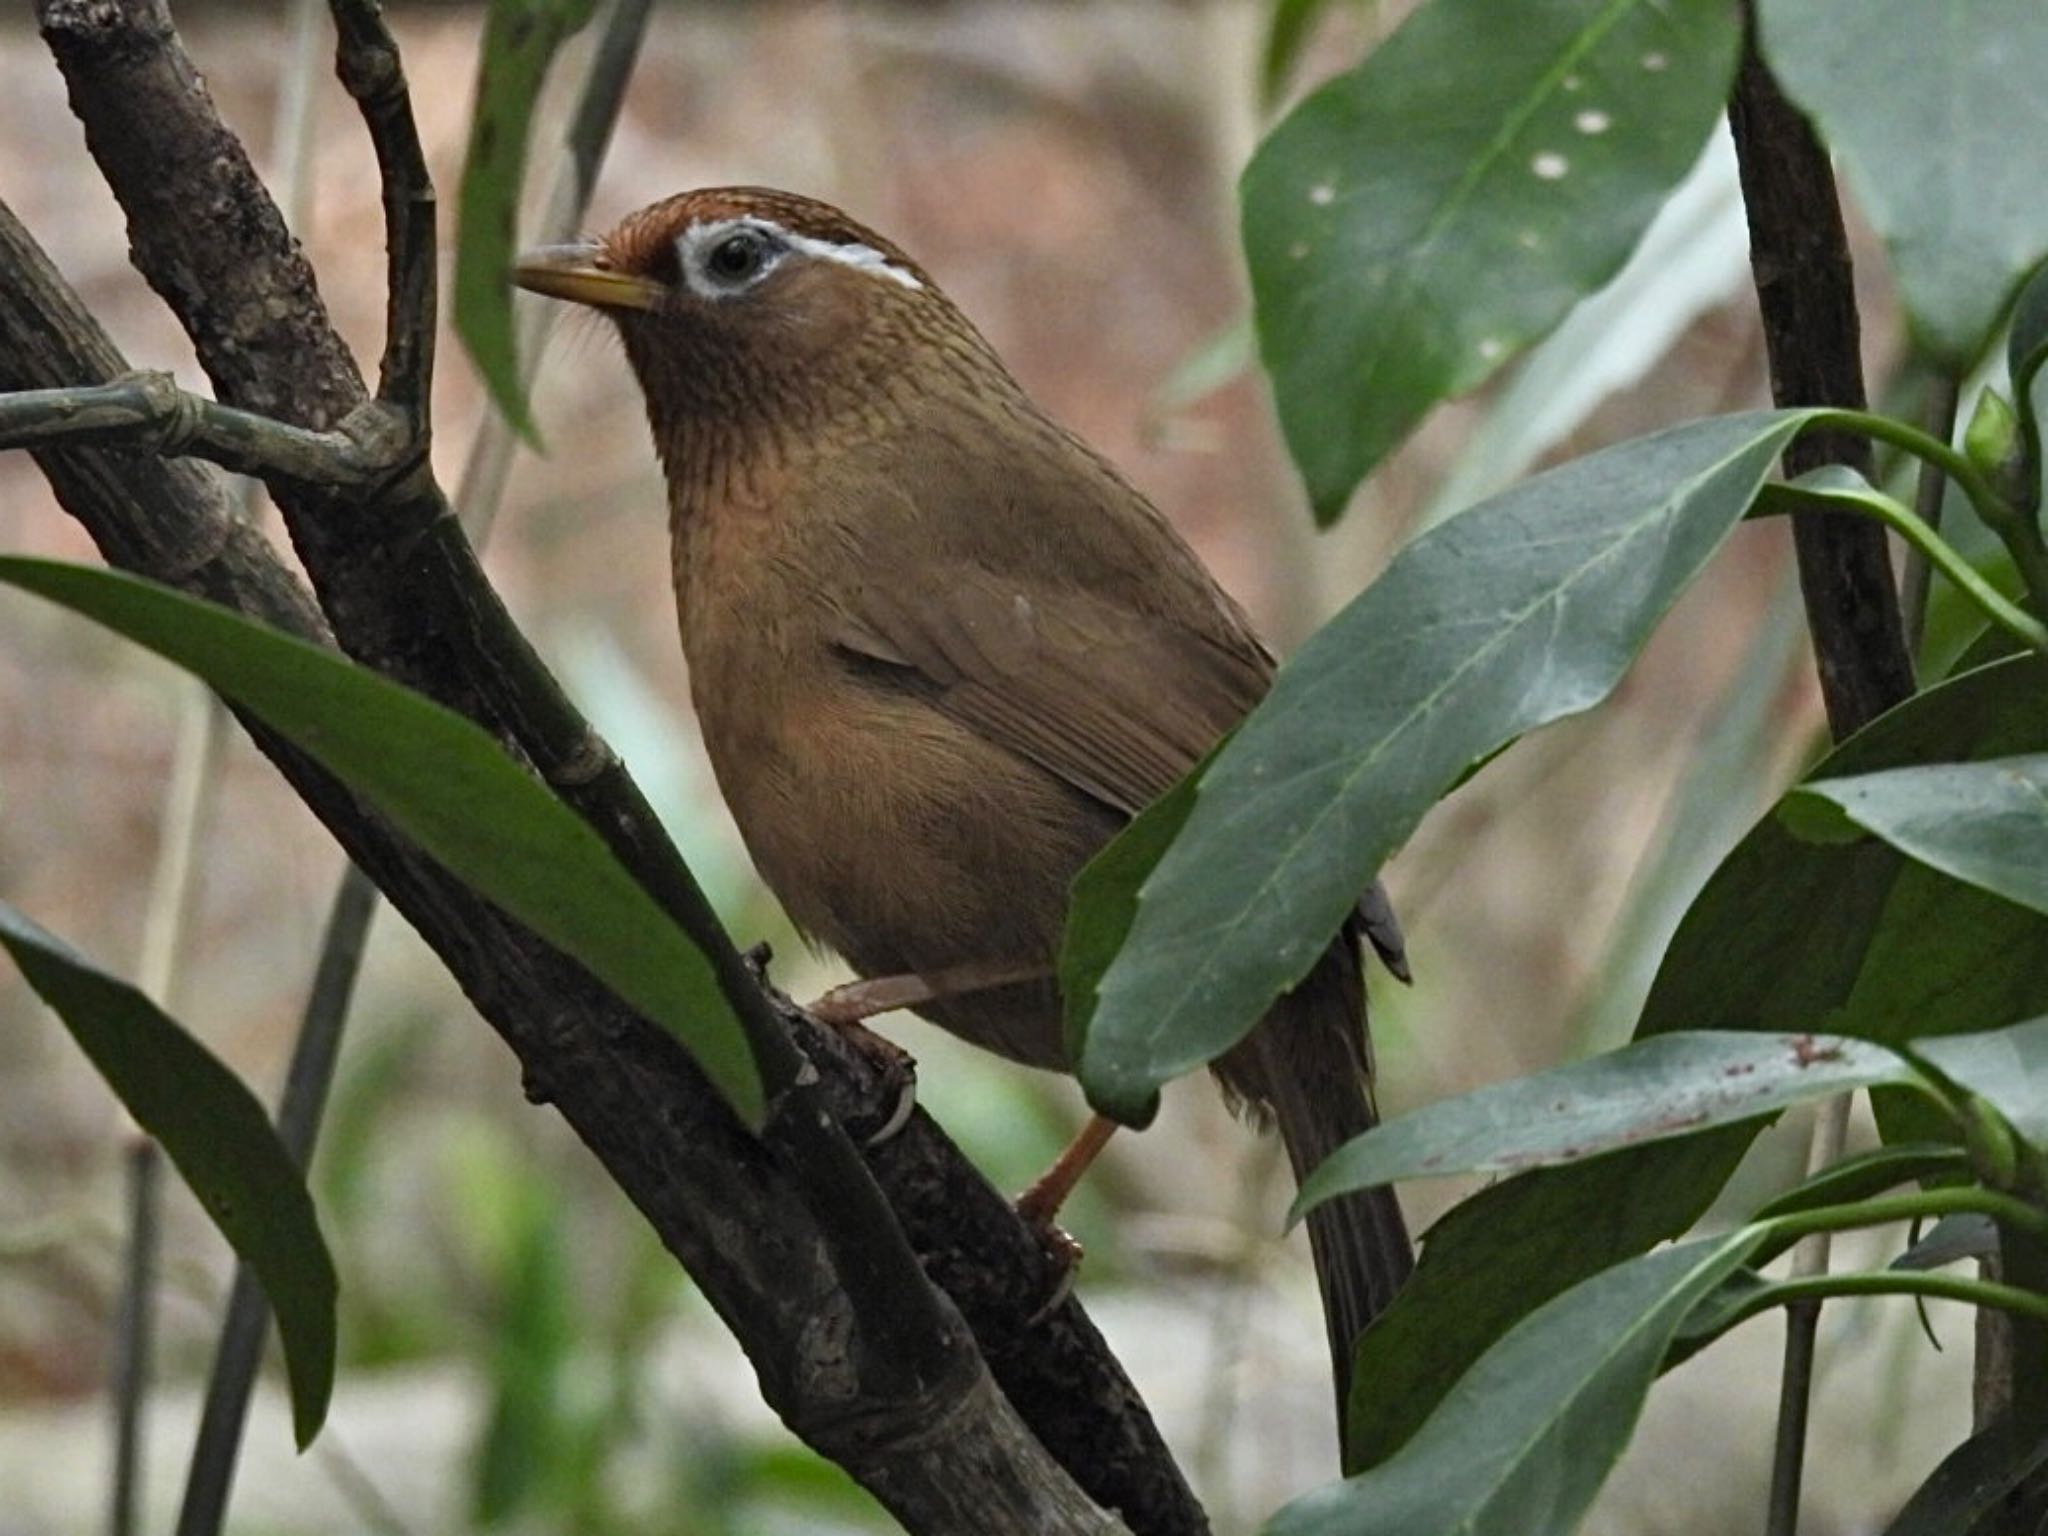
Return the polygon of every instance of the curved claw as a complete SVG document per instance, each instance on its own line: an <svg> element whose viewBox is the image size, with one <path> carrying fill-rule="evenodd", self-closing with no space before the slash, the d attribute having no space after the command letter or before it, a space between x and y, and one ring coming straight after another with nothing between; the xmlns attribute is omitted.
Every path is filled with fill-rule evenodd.
<svg viewBox="0 0 2048 1536"><path fill-rule="evenodd" d="M908 1071L904 1075L896 1103L882 1125L861 1141L862 1150L871 1150L888 1142L900 1134L908 1123L917 1106L917 1085L914 1071Z"/></svg>
<svg viewBox="0 0 2048 1536"><path fill-rule="evenodd" d="M1049 1261L1056 1267L1057 1277L1050 1295L1025 1321L1025 1328L1035 1327L1046 1321L1071 1296L1080 1264L1085 1255L1084 1247L1062 1228L1048 1223L1037 1228L1045 1244Z"/></svg>

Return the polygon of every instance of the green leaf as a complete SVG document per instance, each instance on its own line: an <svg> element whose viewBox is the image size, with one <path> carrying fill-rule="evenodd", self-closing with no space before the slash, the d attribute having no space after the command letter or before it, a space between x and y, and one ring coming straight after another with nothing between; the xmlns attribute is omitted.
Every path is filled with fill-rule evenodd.
<svg viewBox="0 0 2048 1536"><path fill-rule="evenodd" d="M1827 463L1788 482L1775 482L1763 488L1753 509L1752 516L1774 516L1806 511L1858 512L1881 500L1882 496L1854 467Z"/></svg>
<svg viewBox="0 0 2048 1536"><path fill-rule="evenodd" d="M1606 1054L1445 1099L1386 1122L1340 1147L1303 1183L1291 1219L1336 1196L1406 1179L1474 1172L1512 1172L1531 1167L1577 1162L1615 1149L1737 1123L1796 1104L1882 1083L1914 1086L1920 1077L1901 1057L1879 1046L1839 1036L1718 1032L1666 1034Z"/></svg>
<svg viewBox="0 0 2048 1536"><path fill-rule="evenodd" d="M1815 1025L1889 1043L1980 1028L1986 1019L2013 1019L2048 1010L2048 924L2040 916L1915 864L1878 841L1820 844L1801 842L1775 814L1760 822L1708 883L1677 933L1648 1001L1639 1034L1683 1028L1794 1029ZM2048 668L2021 656L1956 677L1898 706L1829 754L1813 771L1816 781L1842 781L1888 770L2048 750Z"/></svg>
<svg viewBox="0 0 2048 1536"><path fill-rule="evenodd" d="M1749 1307L1760 1304L1758 1298L1772 1290L1775 1282L1746 1266L1726 1276L1721 1283L1700 1299L1684 1319L1662 1364L1667 1371L1708 1346L1721 1335L1744 1320Z"/></svg>
<svg viewBox="0 0 2048 1536"><path fill-rule="evenodd" d="M1603 1271L1535 1310L1487 1350L1398 1455L1366 1473L1298 1499L1281 1511L1267 1529L1274 1536L1570 1536L1625 1447L1667 1349L1692 1306L1744 1263L1757 1247L1762 1234L1748 1228L1728 1236L1659 1251Z"/></svg>
<svg viewBox="0 0 2048 1536"><path fill-rule="evenodd" d="M1196 768L1136 816L1123 833L1098 853L1075 879L1071 900L1078 916L1064 931L1059 969L1065 1008L1065 1041L1069 1060L1079 1060L1097 1004L1097 983L1126 940L1136 913L1139 888L1181 830L1193 806L1199 777L1231 738L1227 734ZM1136 1123L1148 1123L1157 1109L1157 1094L1137 1109Z"/></svg>
<svg viewBox="0 0 2048 1536"><path fill-rule="evenodd" d="M296 1439L301 1450L313 1440L325 1420L334 1378L337 1278L301 1173L261 1106L239 1079L138 989L105 972L9 905L0 901L0 940L37 994L54 1010L140 1127L160 1144L215 1225L259 1280L276 1319L287 1366Z"/></svg>
<svg viewBox="0 0 2048 1536"><path fill-rule="evenodd" d="M1664 203L1617 276L1578 305L1473 405L1481 418L1462 435L1454 460L1431 472L1436 483L1418 523L1424 527L1523 478L1545 456L1567 442L1617 393L1632 390L1655 371L1703 315L1722 308L1751 286L1747 230L1732 139L1718 133Z"/></svg>
<svg viewBox="0 0 2048 1536"><path fill-rule="evenodd" d="M481 47L474 111L459 195L459 221L454 280L454 324L498 407L519 433L536 440L517 361L510 272L517 242L517 221L533 115L554 53L593 15L596 0L491 0Z"/></svg>
<svg viewBox="0 0 2048 1536"><path fill-rule="evenodd" d="M1518 1320L1580 1281L1685 1230L1704 1213L1727 1175L1721 1166L1732 1138L1739 1154L1749 1132L1738 1128L1687 1137L1652 1148L1661 1199L1645 1199L1642 1153L1613 1153L1581 1164L1539 1169L1490 1186L1455 1207L1425 1234L1415 1275L1357 1342L1345 1440L1348 1471L1376 1465L1404 1445L1478 1357Z"/></svg>
<svg viewBox="0 0 2048 1536"><path fill-rule="evenodd" d="M1403 549L1379 580L1309 641L1205 773L1182 831L1137 888L1133 917L1129 884L1084 882L1069 925L1078 932L1129 933L1095 986L1081 965L1065 971L1070 996L1097 996L1079 1065L1092 1104L1119 1119L1141 1115L1164 1080L1222 1054L1313 965L1379 867L1462 770L1520 732L1595 705L1615 684L1652 628L1742 515L1780 451L1809 415L1789 411L1709 419L1574 461L1441 523ZM1111 847L1110 862L1135 874L1147 864Z"/></svg>
<svg viewBox="0 0 2048 1536"><path fill-rule="evenodd" d="M1907 1272L1936 1270L1967 1260L1995 1256L1999 1250L1998 1227L1992 1218L1980 1212L1954 1212L1941 1218L1904 1252L1896 1257L1885 1267L1890 1270Z"/></svg>
<svg viewBox="0 0 2048 1536"><path fill-rule="evenodd" d="M1851 778L1824 779L1800 786L1789 801L1820 800L1837 808L1845 817L1925 865L2048 915L2048 754L2032 754L1981 762L1940 764L1889 770Z"/></svg>
<svg viewBox="0 0 2048 1536"><path fill-rule="evenodd" d="M2023 1138L2048 1152L2048 1017L1985 1032L1920 1041L1915 1051L1947 1076L1991 1104Z"/></svg>
<svg viewBox="0 0 2048 1536"><path fill-rule="evenodd" d="M587 824L473 722L342 657L213 605L122 573L18 557L0 557L0 581L37 593L99 622L193 672L321 763L459 878L578 962L647 1018L672 1030L744 1119L759 1124L763 1091L745 1034L705 957Z"/></svg>
<svg viewBox="0 0 2048 1536"><path fill-rule="evenodd" d="M2006 1524L2003 1500L2048 1463L2048 1439L2029 1415L2006 1419L1960 1444L1933 1471L1886 1530L1883 1536L1995 1536Z"/></svg>
<svg viewBox="0 0 2048 1536"><path fill-rule="evenodd" d="M1311 94L1262 145L1242 178L1243 229L1261 340L1285 434L1320 520L1334 520L1363 476L1441 399L1472 389L1616 273L1670 191L1691 168L1724 105L1741 34L1735 5L1714 0L1429 0L1357 68Z"/></svg>
<svg viewBox="0 0 2048 1536"><path fill-rule="evenodd" d="M1762 0L1760 42L1786 92L1812 115L1840 161L1858 203L1886 244L1913 326L1922 343L1952 371L1963 372L1981 350L2020 279L2048 253L2048 98L2040 89L2040 62L2048 56L2048 6L2028 0Z"/></svg>
<svg viewBox="0 0 2048 1536"><path fill-rule="evenodd" d="M1917 1142L1875 1148L1833 1163L1759 1208L1753 1215L1758 1221L1868 1199L1905 1183L1969 1174L1968 1156L1960 1147L1936 1142Z"/></svg>
<svg viewBox="0 0 2048 1536"><path fill-rule="evenodd" d="M1871 839L1854 846L1808 846L1768 815L1720 866L1687 912L1657 974L1637 1032L1639 1038L1677 1029L1832 1030L1891 1042L1978 1029L1986 1018L2024 1018L2048 1010L2048 921L1924 868ZM1348 1443L1363 1463L1397 1448L1501 1330L1573 1281L1685 1230L1705 1212L1753 1139L1753 1128L1737 1126L1611 1154L1584 1164L1538 1170L1499 1183L1453 1209L1425 1237L1416 1276L1361 1339L1355 1358L1359 1381L1374 1385L1353 1395ZM2022 656L1951 679L1901 704L1835 750L1816 772L1844 775L1918 762L2048 748L2048 668ZM1888 1139L1937 1140L1951 1128L1880 1108Z"/></svg>

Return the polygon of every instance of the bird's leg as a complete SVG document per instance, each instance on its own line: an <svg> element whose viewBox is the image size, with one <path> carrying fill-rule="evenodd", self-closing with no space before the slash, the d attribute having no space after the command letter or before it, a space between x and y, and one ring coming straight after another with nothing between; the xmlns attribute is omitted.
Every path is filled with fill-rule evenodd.
<svg viewBox="0 0 2048 1536"><path fill-rule="evenodd" d="M1082 1176L1118 1128L1118 1122L1095 1113L1074 1139L1060 1154L1046 1172L1019 1196L1015 1203L1019 1215L1040 1230L1051 1230L1059 1210Z"/></svg>
<svg viewBox="0 0 2048 1536"><path fill-rule="evenodd" d="M1038 1232L1059 1275L1052 1292L1028 1322L1035 1323L1050 1315L1066 1298L1072 1289L1074 1274L1083 1255L1082 1245L1056 1224L1055 1217L1072 1190L1117 1129L1117 1122L1094 1113L1078 1134L1038 1179L1017 1198L1014 1206L1020 1216Z"/></svg>
<svg viewBox="0 0 2048 1536"><path fill-rule="evenodd" d="M951 998L1019 983L1046 979L1049 974L1043 965L998 964L991 962L971 962L926 973L908 973L868 978L833 987L808 1006L807 1011L822 1022L836 1026L854 1024L896 1009L919 1007Z"/></svg>

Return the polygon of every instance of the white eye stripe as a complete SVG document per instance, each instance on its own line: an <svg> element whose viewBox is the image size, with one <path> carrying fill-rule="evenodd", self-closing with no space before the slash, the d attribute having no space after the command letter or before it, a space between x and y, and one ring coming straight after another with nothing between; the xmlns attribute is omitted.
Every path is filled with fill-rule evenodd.
<svg viewBox="0 0 2048 1536"><path fill-rule="evenodd" d="M883 253L863 243L853 242L840 244L805 236L778 231L778 237L793 249L817 258L827 260L884 277L912 290L921 289L923 285L914 274L890 261Z"/></svg>
<svg viewBox="0 0 2048 1536"><path fill-rule="evenodd" d="M761 280L792 252L874 274L916 291L924 286L913 273L889 260L883 253L861 242L839 243L793 233L773 221L757 217L746 216L691 225L676 241L678 261L685 283L697 296L718 301L733 297ZM755 232L771 244L771 250L761 267L737 283L720 281L705 270L708 256L721 241L739 229Z"/></svg>

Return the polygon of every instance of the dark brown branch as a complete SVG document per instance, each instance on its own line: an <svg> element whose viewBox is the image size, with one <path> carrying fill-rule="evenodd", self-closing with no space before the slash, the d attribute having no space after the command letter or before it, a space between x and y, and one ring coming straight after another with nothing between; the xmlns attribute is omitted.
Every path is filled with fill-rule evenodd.
<svg viewBox="0 0 2048 1536"><path fill-rule="evenodd" d="M46 39L70 79L88 78L90 100L132 103L133 111L80 111L96 161L123 166L123 198L134 263L179 316L204 321L204 333L195 336L221 400L281 420L325 430L361 402L364 388L354 363L329 322L311 269L269 198L254 202L241 195L253 173L240 142L212 112L183 114L173 125L150 108L178 97L206 100L204 87L173 34L169 17L160 5L100 4L90 0L51 0L37 7ZM295 358L302 366L286 374L273 365L276 358ZM204 227L195 238L193 210L207 210Z"/></svg>
<svg viewBox="0 0 2048 1536"><path fill-rule="evenodd" d="M1730 111L1750 232L1752 265L1764 329L1774 401L1783 407L1823 405L1860 410L1866 405L1852 267L1830 159L1805 117L1787 101L1756 52L1751 29ZM1792 518L1801 583L1831 729L1839 740L1911 694L1913 678L1883 529L1867 520L1844 514L1800 513ZM1869 478L1874 467L1868 440L1841 432L1801 434L1784 456L1788 477L1828 464L1848 465Z"/></svg>
<svg viewBox="0 0 2048 1536"><path fill-rule="evenodd" d="M1756 49L1754 7L1746 3L1745 42L1729 116L1737 153L1774 400L1780 407L1825 406L1862 410L1866 403L1852 265L1831 163L1811 124L1784 96ZM1795 513L1793 534L1804 602L1830 728L1838 741L1912 694L1915 680L1884 533L1875 523L1844 514ZM1802 1480L1819 1303L1789 1306L1768 1524L1772 1536L1794 1529ZM1784 454L1784 472L1793 477L1823 465L1843 464L1872 479L1874 458L1867 439L1842 433L1801 434ZM1844 1113L1847 1106L1831 1105L1821 1113Z"/></svg>
<svg viewBox="0 0 2048 1536"><path fill-rule="evenodd" d="M775 1158L733 1126L680 1052L617 1007L576 970L437 875L375 844L361 811L298 767L287 773L432 944L526 1063L536 1091L555 1100L754 1350L766 1392L801 1433L871 1472L890 1449L821 1416L806 1397L817 1361L794 1357L782 1294L817 1301L798 1267L727 1253L718 1211L746 1210L755 1241L824 1224L839 1283L876 1297L904 1249L890 1215L871 1220L873 1190L809 1115L780 1117L780 1134L806 1143ZM41 14L95 148L134 225L137 262L179 313L224 401L320 427L342 419L363 400L360 379L319 312L317 293L236 143L225 135L158 7L141 0L89 5L45 0ZM525 752L693 933L717 935L707 907L624 773L552 683L485 583L432 485L415 483L373 505L281 483L272 487L340 642L355 655L469 713ZM1028 1232L935 1130L921 1123L876 1163L933 1273L954 1276L987 1355L1047 1443L1068 1446L1081 1484L1144 1531L1199 1531L1205 1524L1121 1372L1075 1307L1026 1332L1027 1309L982 1304L1013 1289L1042 1300L1050 1278ZM923 1345L876 1359L875 1342L903 1330L901 1317L855 1310L876 1332L846 1339L880 1378L933 1383L916 1361L951 1362L943 1330L929 1330ZM835 1056L836 1041L804 1037L837 1109L876 1105L889 1087ZM221 307L254 296L311 324L253 347ZM737 1002L764 1016L767 1007L720 936L716 948ZM112 504L95 509L111 550L133 536ZM920 1278L894 1292L898 1308L929 1303ZM829 1177L793 1191L790 1169L817 1179L822 1164ZM902 1426L883 1392L881 1428ZM80 383L78 373L23 382ZM286 765L289 749L264 743Z"/></svg>
<svg viewBox="0 0 2048 1536"><path fill-rule="evenodd" d="M378 385L378 400L402 410L419 434L427 432L436 327L436 198L417 133L399 53L374 0L330 0L338 35L337 74L361 111L379 162L387 238L387 332Z"/></svg>

